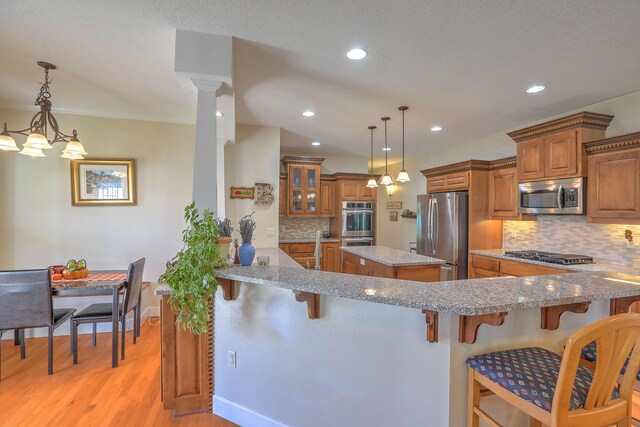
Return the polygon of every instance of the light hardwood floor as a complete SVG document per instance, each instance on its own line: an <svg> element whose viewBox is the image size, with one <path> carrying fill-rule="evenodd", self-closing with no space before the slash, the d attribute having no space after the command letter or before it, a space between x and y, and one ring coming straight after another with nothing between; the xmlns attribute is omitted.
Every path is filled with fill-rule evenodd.
<svg viewBox="0 0 640 427"><path fill-rule="evenodd" d="M115 369L111 368L111 334L98 334L98 346L91 347L91 335L79 335L79 364L74 366L69 351L69 336L63 336L54 338L54 375L47 376L47 338L27 339L27 359L20 360L19 346L14 347L13 340L2 340L2 378L0 382L0 426L92 426L174 426L187 427L198 426L221 427L235 427L233 423L211 414L199 414L174 418L170 411L163 410L160 398L160 328L145 322L136 346L132 344L131 332L127 332L126 359ZM159 323L157 318L150 321L154 324Z"/></svg>

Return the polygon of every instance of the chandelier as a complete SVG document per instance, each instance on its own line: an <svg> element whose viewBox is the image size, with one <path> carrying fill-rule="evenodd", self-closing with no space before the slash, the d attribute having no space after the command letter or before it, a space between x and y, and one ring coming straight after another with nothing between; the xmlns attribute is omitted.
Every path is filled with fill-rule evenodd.
<svg viewBox="0 0 640 427"><path fill-rule="evenodd" d="M11 131L7 129L7 123L4 124L4 129L0 134L0 150L9 151L17 151L21 154L32 157L45 157L43 150L51 149L53 143L62 142L67 143L61 157L72 160L83 159L86 154L83 146L78 139L75 128L70 136L59 129L57 121L51 110L52 104L50 100L51 94L49 88L51 81L49 77L49 70L55 70L56 66L47 62L39 61L37 64L44 69L45 77L34 105L40 106L40 111L32 117L29 127L21 130ZM20 150L11 134L17 134L27 136L27 140L24 144L22 150ZM49 133L52 133L51 139L47 138Z"/></svg>

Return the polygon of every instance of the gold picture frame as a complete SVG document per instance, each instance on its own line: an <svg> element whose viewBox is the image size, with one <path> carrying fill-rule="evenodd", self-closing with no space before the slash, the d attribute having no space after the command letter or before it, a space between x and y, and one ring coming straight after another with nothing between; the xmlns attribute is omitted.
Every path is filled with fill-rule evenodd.
<svg viewBox="0 0 640 427"><path fill-rule="evenodd" d="M230 199L254 199L255 187L235 187L231 186L230 189Z"/></svg>
<svg viewBox="0 0 640 427"><path fill-rule="evenodd" d="M389 201L387 202L386 203L386 208L389 209L402 209L403 203L402 201Z"/></svg>
<svg viewBox="0 0 640 427"><path fill-rule="evenodd" d="M88 158L80 160L74 160L70 161L71 173L71 193L73 206L94 206L137 205L136 188L136 169L135 159Z"/></svg>

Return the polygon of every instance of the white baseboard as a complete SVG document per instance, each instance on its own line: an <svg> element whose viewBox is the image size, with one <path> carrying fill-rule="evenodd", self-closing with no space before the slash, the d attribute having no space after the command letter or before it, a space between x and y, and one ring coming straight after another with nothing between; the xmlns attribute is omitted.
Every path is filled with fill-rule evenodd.
<svg viewBox="0 0 640 427"><path fill-rule="evenodd" d="M287 425L260 414L223 398L214 395L213 400L213 413L238 425L248 427L288 427Z"/></svg>

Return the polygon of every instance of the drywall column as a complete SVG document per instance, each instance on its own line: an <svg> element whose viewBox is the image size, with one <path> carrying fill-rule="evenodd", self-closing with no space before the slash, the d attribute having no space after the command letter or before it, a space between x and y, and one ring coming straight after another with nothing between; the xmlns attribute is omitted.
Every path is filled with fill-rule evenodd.
<svg viewBox="0 0 640 427"><path fill-rule="evenodd" d="M217 191L218 197L216 215L221 218L226 218L225 191L225 146L228 141L224 139L218 139L217 142Z"/></svg>
<svg viewBox="0 0 640 427"><path fill-rule="evenodd" d="M190 78L197 90L197 113L195 147L193 182L193 199L200 210L209 209L217 213L218 207L218 174L222 173L223 177L224 171L219 172L217 131L216 114L218 92L223 82L201 78ZM219 196L224 200L224 193Z"/></svg>

